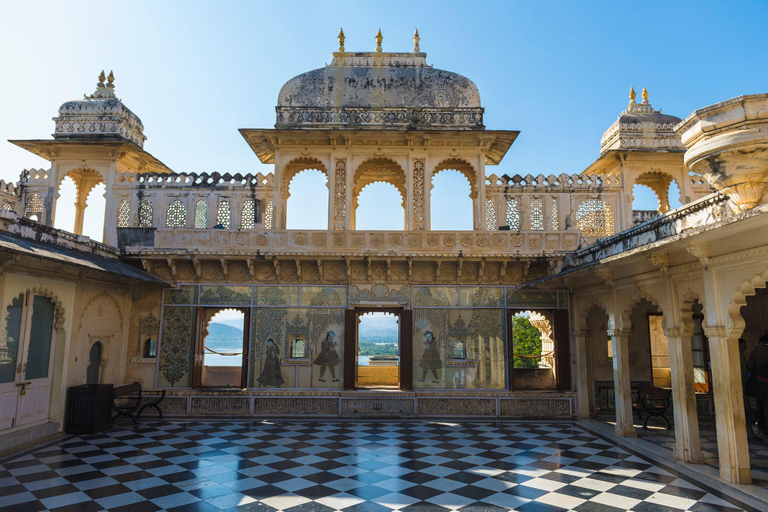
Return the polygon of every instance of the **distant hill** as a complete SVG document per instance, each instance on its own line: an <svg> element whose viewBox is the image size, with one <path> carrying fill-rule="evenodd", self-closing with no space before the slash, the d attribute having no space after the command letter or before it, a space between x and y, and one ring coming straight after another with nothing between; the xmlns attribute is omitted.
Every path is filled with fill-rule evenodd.
<svg viewBox="0 0 768 512"><path fill-rule="evenodd" d="M208 329L208 335L205 340L209 342L220 341L242 341L243 335L243 331L242 329L221 323L215 322L210 322Z"/></svg>

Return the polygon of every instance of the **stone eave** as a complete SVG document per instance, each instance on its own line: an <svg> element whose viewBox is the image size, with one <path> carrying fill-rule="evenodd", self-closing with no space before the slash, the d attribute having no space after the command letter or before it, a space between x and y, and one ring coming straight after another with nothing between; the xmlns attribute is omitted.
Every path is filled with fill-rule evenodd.
<svg viewBox="0 0 768 512"><path fill-rule="evenodd" d="M129 167L136 169L140 172L169 173L174 172L155 157L133 142L119 137L111 138L100 138L90 139L54 139L9 140L9 142L49 161L71 158L76 159L82 159L83 152L90 152L97 158L126 160Z"/></svg>
<svg viewBox="0 0 768 512"><path fill-rule="evenodd" d="M584 170L581 174L605 174L608 168L621 162L622 155L640 154L647 155L651 154L658 155L663 155L667 156L673 154L683 155L686 150L682 149L675 150L671 149L610 149L603 153Z"/></svg>
<svg viewBox="0 0 768 512"><path fill-rule="evenodd" d="M409 260L416 261L432 261L437 259L451 261L462 260L466 262L476 262L486 260L516 262L521 261L529 262L556 259L564 257L567 252L552 252L545 255L539 254L510 254L505 252L489 253L468 253L459 255L455 253L408 253L398 252L394 255L390 252L304 252L280 251L276 252L260 251L256 253L230 252L181 252L177 249L157 250L137 250L125 249L124 257L129 258L152 259L193 259L209 261L216 261L221 259L244 260L260 260L267 261L273 258L296 259L366 259L401 261Z"/></svg>
<svg viewBox="0 0 768 512"><path fill-rule="evenodd" d="M295 146L307 145L332 147L343 146L351 147L358 140L372 141L379 140L388 142L387 147L392 147L390 143L397 142L397 147L413 147L428 148L432 142L440 143L461 141L473 143L484 149L486 165L498 165L502 160L520 132L512 130L408 130L338 129L248 129L242 128L238 130L263 164L273 164L276 150L282 145L284 140L291 140Z"/></svg>

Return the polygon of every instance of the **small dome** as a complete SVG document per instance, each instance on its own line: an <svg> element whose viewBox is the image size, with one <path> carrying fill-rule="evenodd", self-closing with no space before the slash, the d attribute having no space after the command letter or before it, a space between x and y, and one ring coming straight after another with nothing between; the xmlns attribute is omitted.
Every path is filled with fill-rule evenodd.
<svg viewBox="0 0 768 512"><path fill-rule="evenodd" d="M114 75L110 72L109 77L105 77L102 70L96 90L92 95L85 95L83 99L65 102L59 109L59 117L53 118L55 125L54 138L63 139L117 137L127 139L142 147L146 138L143 134L143 125L140 119L115 96L114 89ZM106 78L108 83L104 84Z"/></svg>
<svg viewBox="0 0 768 512"><path fill-rule="evenodd" d="M648 100L648 92L643 88L643 101L639 105L635 101L635 91L631 88L630 95L630 103L603 135L601 139L601 154L611 150L640 150L681 151L685 149L678 134L674 131L674 127L681 121L678 117L664 114L659 110L654 110Z"/></svg>
<svg viewBox="0 0 768 512"><path fill-rule="evenodd" d="M329 66L304 73L290 80L282 87L278 98L276 127L317 127L358 128L362 127L482 129L482 109L477 88L469 79L458 74L434 68L426 64L426 53L352 53L338 52Z"/></svg>

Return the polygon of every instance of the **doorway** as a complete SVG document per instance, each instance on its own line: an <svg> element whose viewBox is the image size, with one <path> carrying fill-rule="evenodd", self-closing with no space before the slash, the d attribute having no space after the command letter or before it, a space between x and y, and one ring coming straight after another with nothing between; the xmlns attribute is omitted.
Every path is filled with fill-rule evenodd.
<svg viewBox="0 0 768 512"><path fill-rule="evenodd" d="M9 428L47 419L49 415L52 365L54 347L56 307L53 301L48 297L27 292L13 299L6 310L3 345L0 349L0 429Z"/></svg>
<svg viewBox="0 0 768 512"><path fill-rule="evenodd" d="M198 308L199 329L196 341L195 364L193 376L193 387L229 388L240 389L247 387L247 370L250 317L246 308Z"/></svg>
<svg viewBox="0 0 768 512"><path fill-rule="evenodd" d="M347 312L348 324L345 335L345 353L355 355L345 359L345 389L408 390L412 388L412 373L410 338L410 311L394 308L358 308Z"/></svg>

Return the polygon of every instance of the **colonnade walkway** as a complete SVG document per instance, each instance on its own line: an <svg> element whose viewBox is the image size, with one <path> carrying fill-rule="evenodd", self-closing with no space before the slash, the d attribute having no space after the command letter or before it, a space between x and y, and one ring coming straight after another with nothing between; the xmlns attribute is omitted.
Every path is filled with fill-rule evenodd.
<svg viewBox="0 0 768 512"><path fill-rule="evenodd" d="M591 511L703 511L766 510L757 500L735 498L729 486L698 481L677 470L675 465L656 461L639 450L623 446L621 439L598 432L605 424L598 421L458 421L447 420L391 421L366 420L286 421L187 420L146 422L135 429L119 426L98 435L64 436L52 442L0 459L0 510L11 511L201 511L232 510L311 512L441 511L562 510Z"/></svg>

